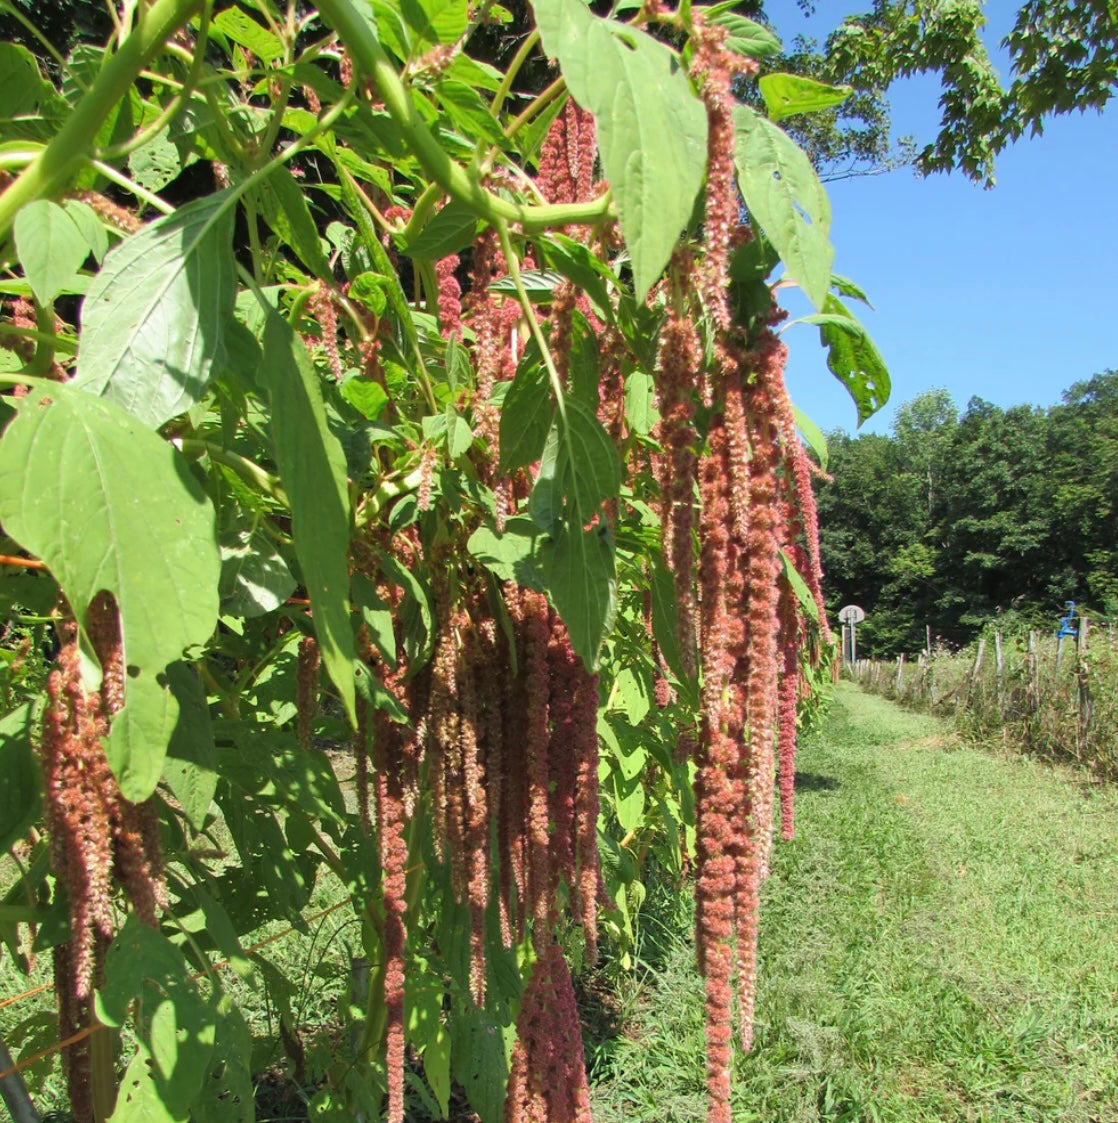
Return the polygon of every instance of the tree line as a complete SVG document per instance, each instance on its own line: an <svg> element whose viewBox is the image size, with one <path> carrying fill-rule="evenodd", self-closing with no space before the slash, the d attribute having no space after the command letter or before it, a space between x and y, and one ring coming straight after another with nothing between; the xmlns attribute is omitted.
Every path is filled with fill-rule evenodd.
<svg viewBox="0 0 1118 1123"><path fill-rule="evenodd" d="M1088 611L1109 616L1118 612L1118 370L1108 370L1073 385L1049 408L1024 405L1004 409L975 396L961 414L946 390L932 389L900 407L890 435L829 433L829 477L817 487L827 604L834 614L845 604L858 603L868 615L859 632L859 650L878 657L922 650L929 636L956 645L971 640L991 621L1053 628L1066 600L1076 600Z"/></svg>

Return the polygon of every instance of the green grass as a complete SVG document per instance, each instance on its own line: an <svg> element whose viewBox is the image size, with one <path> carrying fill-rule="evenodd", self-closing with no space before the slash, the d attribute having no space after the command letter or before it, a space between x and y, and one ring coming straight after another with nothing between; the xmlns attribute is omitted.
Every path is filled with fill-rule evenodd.
<svg viewBox="0 0 1118 1123"><path fill-rule="evenodd" d="M843 686L823 727L801 748L796 842L777 844L763 902L757 1037L752 1055L737 1058L735 1120L807 1122L814 1120L948 1121L1026 1120L1095 1123L1118 1120L1118 792L1085 785L1081 776L1016 757L1002 758L960 745L943 723ZM635 993L621 997L629 1016L620 1037L596 1048L595 1119L600 1123L682 1123L705 1118L701 988L686 927L680 924L663 961Z"/></svg>

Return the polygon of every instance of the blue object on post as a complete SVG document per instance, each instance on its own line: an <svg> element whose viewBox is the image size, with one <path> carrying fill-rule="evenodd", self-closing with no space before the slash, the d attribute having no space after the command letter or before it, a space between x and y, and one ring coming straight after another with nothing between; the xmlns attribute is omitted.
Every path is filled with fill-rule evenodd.
<svg viewBox="0 0 1118 1123"><path fill-rule="evenodd" d="M1076 614L1076 601L1067 601L1064 606L1066 614L1060 618L1059 627L1056 634L1058 638L1073 637L1078 635L1078 629L1074 622Z"/></svg>

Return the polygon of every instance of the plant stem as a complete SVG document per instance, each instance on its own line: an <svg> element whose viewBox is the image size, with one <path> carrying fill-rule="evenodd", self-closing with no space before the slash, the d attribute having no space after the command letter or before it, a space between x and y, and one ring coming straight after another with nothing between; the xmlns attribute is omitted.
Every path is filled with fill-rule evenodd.
<svg viewBox="0 0 1118 1123"><path fill-rule="evenodd" d="M609 214L611 203L607 195L588 203L527 206L506 200L484 188L476 177L452 159L421 118L404 83L365 19L347 0L319 0L319 13L341 36L359 73L373 80L388 110L425 172L449 194L472 209L479 216L493 224L502 221L519 223L527 233L565 225L592 225Z"/></svg>
<svg viewBox="0 0 1118 1123"><path fill-rule="evenodd" d="M490 109L495 117L498 113L511 90L514 81L527 58L539 42L540 34L538 29L534 29L525 40L511 61L491 104Z"/></svg>
<svg viewBox="0 0 1118 1123"><path fill-rule="evenodd" d="M213 0L204 0L201 23L195 47L195 54L184 83L178 84L178 90L165 107L149 125L141 129L128 140L96 152L97 159L108 160L121 158L142 147L157 136L177 115L197 87L204 68L212 4Z"/></svg>
<svg viewBox="0 0 1118 1123"><path fill-rule="evenodd" d="M532 101L505 129L505 136L510 139L526 124L552 101L566 90L565 80L561 77L555 80Z"/></svg>
<svg viewBox="0 0 1118 1123"><path fill-rule="evenodd" d="M530 330L537 343L548 372L556 402L557 410L563 430L567 429L567 418L565 404L565 392L551 353L522 280L519 267L519 261L512 245L507 223L499 222L496 226L502 249L510 274L513 278L520 304L528 321Z"/></svg>
<svg viewBox="0 0 1118 1123"><path fill-rule="evenodd" d="M65 119L59 131L46 147L0 197L0 239L6 236L20 207L33 200L61 193L88 159L97 131L113 107L126 95L136 76L156 54L165 42L199 10L202 0L157 0L142 13L136 27L122 43L119 51L106 61L90 88Z"/></svg>

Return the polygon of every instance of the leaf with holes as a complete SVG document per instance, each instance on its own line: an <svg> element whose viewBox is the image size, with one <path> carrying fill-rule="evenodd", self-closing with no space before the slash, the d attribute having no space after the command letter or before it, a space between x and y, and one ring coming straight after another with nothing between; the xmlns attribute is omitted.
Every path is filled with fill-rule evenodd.
<svg viewBox="0 0 1118 1123"><path fill-rule="evenodd" d="M757 81L771 121L779 121L792 115L816 112L839 105L849 97L853 87L829 85L804 76L785 73L771 73L763 76Z"/></svg>
<svg viewBox="0 0 1118 1123"><path fill-rule="evenodd" d="M832 373L844 385L856 404L859 426L887 402L892 386L887 366L863 325L834 294L827 294L823 313L802 317L798 322L819 325L821 344L828 349L827 364Z"/></svg>
<svg viewBox="0 0 1118 1123"><path fill-rule="evenodd" d="M736 135L735 158L739 187L748 210L781 257L789 276L801 286L817 309L822 309L831 283L831 269L834 253L829 236L831 209L823 186L804 152L777 126L746 106L740 105L735 108Z"/></svg>

